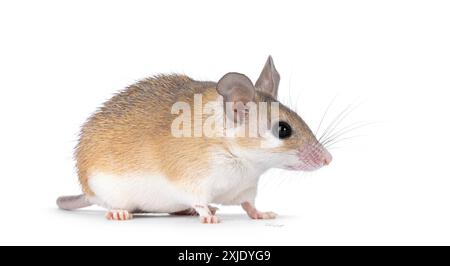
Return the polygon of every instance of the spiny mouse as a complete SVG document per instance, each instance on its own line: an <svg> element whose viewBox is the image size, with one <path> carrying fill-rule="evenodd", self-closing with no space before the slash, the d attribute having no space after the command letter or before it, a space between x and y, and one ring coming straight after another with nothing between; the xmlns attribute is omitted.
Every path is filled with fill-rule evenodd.
<svg viewBox="0 0 450 266"><path fill-rule="evenodd" d="M251 219L272 219L276 217L275 212L261 212L255 206L259 177L270 168L278 168L300 171L312 171L330 163L333 157L316 138L310 129L300 116L277 100L280 76L270 55L255 84L244 74L232 72L226 74L217 82L197 81L186 76L176 74L155 76L139 81L118 93L100 107L83 125L75 151L76 167L83 194L75 196L62 196L57 199L57 205L62 209L70 210L96 204L107 208L106 217L113 220L129 220L136 212L155 213L167 213L179 215L198 215L202 223L218 223L217 209L210 204L241 205Z"/></svg>

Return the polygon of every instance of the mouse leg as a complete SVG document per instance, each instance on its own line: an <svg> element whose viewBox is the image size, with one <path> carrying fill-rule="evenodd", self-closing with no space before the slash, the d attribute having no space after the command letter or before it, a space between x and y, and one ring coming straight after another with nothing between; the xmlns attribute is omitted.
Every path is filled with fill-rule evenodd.
<svg viewBox="0 0 450 266"><path fill-rule="evenodd" d="M272 212L264 212L258 211L255 207L253 202L246 201L242 203L241 204L242 208L246 211L249 217L253 219L275 219L277 215L276 213Z"/></svg>
<svg viewBox="0 0 450 266"><path fill-rule="evenodd" d="M183 215L190 216L197 216L199 215L197 211L193 208L189 208L181 211L175 212L170 213L170 215L176 215L185 216ZM208 207L212 215L216 215L215 214L217 211L218 209L219 208L208 205Z"/></svg>
<svg viewBox="0 0 450 266"><path fill-rule="evenodd" d="M199 214L201 222L203 223L212 224L218 223L220 222L217 216L215 216L215 214L211 212L210 208L211 207L206 204L197 204L193 206L193 207L198 214Z"/></svg>
<svg viewBox="0 0 450 266"><path fill-rule="evenodd" d="M118 209L119 210L110 210L106 212L105 217L109 220L129 220L133 218L133 217L132 213L131 213L126 210L122 210Z"/></svg>
<svg viewBox="0 0 450 266"><path fill-rule="evenodd" d="M213 215L217 214L216 213L219 209L219 208L212 206L208 205L208 207L210 211L212 214Z"/></svg>
<svg viewBox="0 0 450 266"><path fill-rule="evenodd" d="M169 213L170 215L183 216L197 216L198 214L195 210L194 208L189 208L187 209L175 212Z"/></svg>
<svg viewBox="0 0 450 266"><path fill-rule="evenodd" d="M240 203L242 207L247 213L250 218L255 219L272 219L276 218L277 214L273 212L262 212L258 210L255 206L255 200L257 191L257 187L252 187L242 192L240 196L237 198L237 202L235 203Z"/></svg>

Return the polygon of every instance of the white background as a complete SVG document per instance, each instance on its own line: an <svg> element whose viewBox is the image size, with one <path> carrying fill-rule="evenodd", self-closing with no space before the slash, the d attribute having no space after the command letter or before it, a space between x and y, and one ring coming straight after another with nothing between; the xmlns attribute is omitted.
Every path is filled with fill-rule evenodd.
<svg viewBox="0 0 450 266"><path fill-rule="evenodd" d="M128 244L169 245L204 244L279 245L283 244L320 245L404 244L411 245L450 244L449 106L450 74L450 6L448 1L132 1L28 1L13 0L0 2L0 118L0 244ZM352 132L347 136L359 136L340 143L331 151L335 159L330 166L309 174L274 170L264 175L257 202L260 209L278 211L280 219L272 221L252 221L238 208L221 208L222 223L218 225L202 225L195 217L144 217L125 222L106 221L100 208L69 212L57 210L54 202L58 195L79 194L72 153L80 126L89 115L115 92L144 77L158 73L182 72L196 79L217 80L228 71L244 72L255 81L269 53L273 56L281 76L280 95L282 101L297 109L314 130L330 102L336 97L324 121L326 126L347 106L358 106L338 128L357 122L372 124Z"/></svg>

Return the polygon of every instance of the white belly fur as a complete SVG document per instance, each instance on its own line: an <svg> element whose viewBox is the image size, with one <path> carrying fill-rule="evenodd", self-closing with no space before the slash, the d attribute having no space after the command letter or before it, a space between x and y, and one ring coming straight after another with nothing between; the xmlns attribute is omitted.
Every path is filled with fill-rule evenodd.
<svg viewBox="0 0 450 266"><path fill-rule="evenodd" d="M190 207L191 196L181 190L169 182L165 177L158 175L129 174L125 175L118 175L97 173L89 177L89 185L91 190L95 193L95 197L89 199L94 203L98 204L109 209L123 209L131 211L141 210L147 212L173 212L183 210Z"/></svg>
<svg viewBox="0 0 450 266"><path fill-rule="evenodd" d="M94 203L109 209L123 209L131 211L139 210L144 212L167 213L184 210L198 204L206 203L233 204L240 204L241 194L245 191L252 187L256 189L258 179L253 176L243 176L233 171L223 171L223 169L204 179L197 186L203 187L207 194L205 195L197 195L187 192L189 189L184 190L178 187L162 175L154 174L136 174L118 175L102 173L98 173L94 174L89 177L89 186L96 196L89 199Z"/></svg>

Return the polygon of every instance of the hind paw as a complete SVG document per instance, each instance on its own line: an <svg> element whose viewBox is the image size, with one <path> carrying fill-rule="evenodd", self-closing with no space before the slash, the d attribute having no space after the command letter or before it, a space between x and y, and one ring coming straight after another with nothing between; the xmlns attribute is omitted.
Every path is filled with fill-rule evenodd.
<svg viewBox="0 0 450 266"><path fill-rule="evenodd" d="M132 213L131 213L126 210L109 210L105 215L105 217L109 220L129 220L133 218L133 217Z"/></svg>

